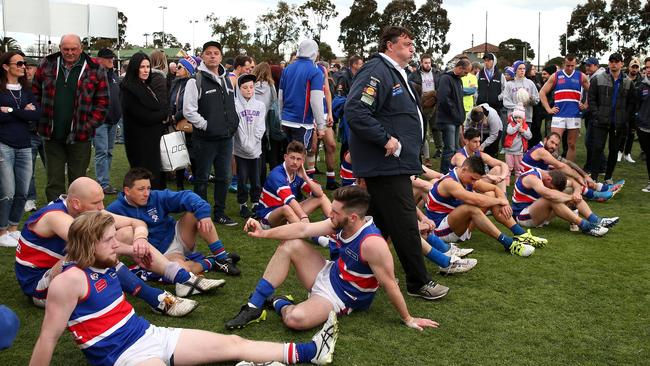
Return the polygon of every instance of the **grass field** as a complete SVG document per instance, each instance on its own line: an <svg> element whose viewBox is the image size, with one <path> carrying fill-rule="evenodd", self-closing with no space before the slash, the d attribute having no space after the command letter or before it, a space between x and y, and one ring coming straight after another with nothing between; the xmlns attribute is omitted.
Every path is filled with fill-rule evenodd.
<svg viewBox="0 0 650 366"><path fill-rule="evenodd" d="M432 302L411 298L406 299L411 315L432 318L440 323L440 328L418 332L403 326L383 291L379 289L375 302L369 311L356 313L340 319L340 335L334 359L336 365L441 364L448 365L650 365L650 268L647 251L650 241L650 194L639 191L648 183L644 163L639 161L635 164L619 163L614 177L627 179L626 187L611 202L590 204L600 216L621 216L621 221L605 238L595 238L568 231L568 224L558 220L534 233L549 239L549 245L529 258L515 257L505 253L499 244L478 232L466 246L476 248L472 256L480 261L475 269L466 274L445 277L436 273L433 278L452 289L444 299ZM199 308L186 318L175 319L154 314L140 300L129 298L137 311L156 325L198 328L225 333L224 322L235 315L255 285L276 245L271 240L250 240L243 232L234 195L229 193L227 213L241 224L235 228L218 226L219 234L227 249L241 254L241 278L226 277L227 285L216 294L195 297L200 303ZM15 310L21 321L21 329L12 349L0 351L0 365L26 365L39 332L44 311L34 307L20 291L13 272L14 250L0 247L0 302ZM251 339L280 341L309 339L313 332L295 332L284 327L276 314L271 313L265 322L255 324L235 333ZM53 365L76 365L86 363L67 333L60 340L52 361ZM113 186L118 187L128 166L122 145L117 145L111 178ZM279 294L291 294L300 301L308 295L291 275L289 280L278 290ZM37 179L40 204L44 201L44 172L39 162ZM405 295L403 271L396 261L396 270ZM433 274L437 268L425 259L427 266ZM638 157L638 144L634 144L633 156ZM201 250L207 253L207 246L201 242ZM583 161L584 155L581 149L578 160ZM88 176L95 177L92 165ZM208 277L224 277L211 272ZM112 196L106 198L105 204L111 203Z"/></svg>

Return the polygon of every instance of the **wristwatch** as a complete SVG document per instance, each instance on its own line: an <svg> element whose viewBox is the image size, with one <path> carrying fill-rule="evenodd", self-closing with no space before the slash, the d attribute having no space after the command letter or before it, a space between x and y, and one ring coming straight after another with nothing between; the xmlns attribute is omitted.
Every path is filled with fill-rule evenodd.
<svg viewBox="0 0 650 366"><path fill-rule="evenodd" d="M13 108L9 107L7 107L7 112L5 113L12 113L13 112Z"/></svg>

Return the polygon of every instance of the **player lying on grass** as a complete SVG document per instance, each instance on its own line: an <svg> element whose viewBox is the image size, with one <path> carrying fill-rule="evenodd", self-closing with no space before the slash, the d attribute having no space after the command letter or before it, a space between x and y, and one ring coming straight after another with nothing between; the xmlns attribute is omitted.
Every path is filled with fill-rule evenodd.
<svg viewBox="0 0 650 366"><path fill-rule="evenodd" d="M563 192L568 184L577 184L572 180L568 180L564 173L558 170L547 172L536 169L532 169L518 177L513 190L512 202L513 215L519 224L526 227L538 227L549 223L555 215L569 222L577 225L583 233L594 236L603 236L608 232L608 228L612 227L619 221L619 217L607 218L602 218L593 213L588 205L582 198L579 189L574 189L574 193L570 195Z"/></svg>
<svg viewBox="0 0 650 366"><path fill-rule="evenodd" d="M377 289L382 286L403 322L409 327L421 330L425 327L438 327L437 323L431 320L412 317L395 279L393 258L386 242L370 217L365 216L371 199L366 190L358 186L348 186L337 189L334 193L330 218L316 223L295 223L264 231L259 223L251 218L247 223L245 229L250 237L282 240L269 262L263 275L249 299L237 315L226 323L226 329L244 328L248 324L266 319L265 304L273 307L281 317L286 326L293 329L308 329L323 323L331 311L341 314L348 314L353 310L364 310L370 307ZM276 290L286 279L292 264L295 268L297 276L304 287L310 291L310 296L306 301L296 304L287 296L272 297ZM331 261L326 260L314 247L301 238L330 235L336 233L336 239L330 247ZM431 284L437 298L446 295L448 288L437 284Z"/></svg>
<svg viewBox="0 0 650 366"><path fill-rule="evenodd" d="M52 281L40 334L33 350L30 365L49 365L60 335L67 327L90 365L182 365L211 363L246 359L258 362L281 361L287 363L310 362L318 364L330 363L338 333L338 325L335 313L330 313L324 327L307 343L275 343L250 341L234 335L224 335L200 330L158 327L136 314L122 291L115 267L118 262L118 249L121 245L116 236L115 221L111 215L101 212L87 212L77 217L70 226L66 248L67 254L60 274Z"/></svg>

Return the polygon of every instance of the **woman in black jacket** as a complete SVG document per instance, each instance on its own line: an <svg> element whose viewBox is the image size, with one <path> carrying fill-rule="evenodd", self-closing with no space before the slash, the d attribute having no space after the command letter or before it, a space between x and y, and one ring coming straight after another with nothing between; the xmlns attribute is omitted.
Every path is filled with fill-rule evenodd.
<svg viewBox="0 0 650 366"><path fill-rule="evenodd" d="M150 86L151 80L151 74L150 61L146 54L139 52L131 57L124 79L121 84L125 147L127 158L131 167L142 167L151 171L153 175L152 183L152 189L166 189L165 175L161 172L160 149L160 140L163 133L163 127L168 114L168 105L166 99L160 100Z"/></svg>

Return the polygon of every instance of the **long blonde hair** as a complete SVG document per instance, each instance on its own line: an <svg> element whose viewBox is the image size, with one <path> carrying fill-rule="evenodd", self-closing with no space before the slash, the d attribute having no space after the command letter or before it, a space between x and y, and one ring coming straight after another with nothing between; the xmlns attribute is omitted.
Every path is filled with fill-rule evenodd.
<svg viewBox="0 0 650 366"><path fill-rule="evenodd" d="M151 68L154 69L162 71L166 74L168 73L168 65L166 56L163 50L158 49L153 51L152 52L150 56L151 62Z"/></svg>
<svg viewBox="0 0 650 366"><path fill-rule="evenodd" d="M76 262L77 266L81 268L87 268L95 263L95 245L102 240L104 234L107 228L114 224L114 218L109 214L99 211L94 212L87 212L80 215L73 221L68 231L68 240L66 246L67 260Z"/></svg>
<svg viewBox="0 0 650 366"><path fill-rule="evenodd" d="M256 76L257 81L265 81L270 85L274 85L274 82L270 65L266 62L262 62L256 65L251 73Z"/></svg>

